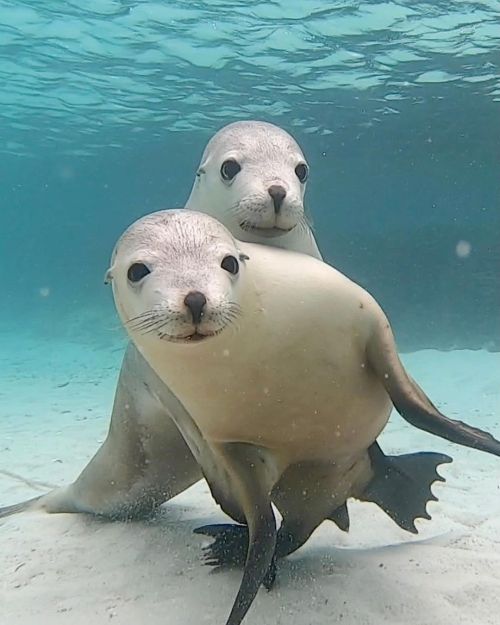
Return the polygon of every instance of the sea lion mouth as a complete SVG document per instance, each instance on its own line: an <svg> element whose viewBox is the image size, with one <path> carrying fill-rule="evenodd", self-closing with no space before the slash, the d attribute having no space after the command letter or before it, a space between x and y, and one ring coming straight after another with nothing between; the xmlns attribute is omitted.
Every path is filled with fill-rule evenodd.
<svg viewBox="0 0 500 625"><path fill-rule="evenodd" d="M218 335L223 329L219 329L221 330L203 333L202 333L197 330L190 334L181 336L170 335L163 333L159 335L161 339L171 342L178 343L195 343L203 341Z"/></svg>
<svg viewBox="0 0 500 625"><path fill-rule="evenodd" d="M178 321L182 320L182 313L176 315L174 310L163 307L159 307L145 311L129 319L125 323L131 332L143 335L152 335L158 339L174 343L194 343L201 342L218 335L231 326L237 321L242 311L241 307L237 302L228 301L216 311L211 311L207 318L201 324L189 323L177 325Z"/></svg>
<svg viewBox="0 0 500 625"><path fill-rule="evenodd" d="M269 227L264 227L245 221L239 224L241 229L247 232L255 233L261 236L272 238L273 237L281 236L287 233L292 231L296 226L296 224L289 228L282 228L277 226Z"/></svg>

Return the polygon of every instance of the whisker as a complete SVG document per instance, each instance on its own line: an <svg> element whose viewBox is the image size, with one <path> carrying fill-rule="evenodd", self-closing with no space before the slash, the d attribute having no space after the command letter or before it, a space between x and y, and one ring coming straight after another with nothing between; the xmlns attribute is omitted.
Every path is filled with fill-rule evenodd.
<svg viewBox="0 0 500 625"><path fill-rule="evenodd" d="M161 329L168 325L169 321L168 320L147 329L141 331L142 334L148 334L160 332Z"/></svg>
<svg viewBox="0 0 500 625"><path fill-rule="evenodd" d="M132 324L140 321L146 319L150 318L156 314L152 311L148 311L145 313L141 313L141 314L127 320L125 324Z"/></svg>
<svg viewBox="0 0 500 625"><path fill-rule="evenodd" d="M233 336L237 334L240 330L240 326L236 318L235 320L231 320L226 326L226 329L231 332Z"/></svg>
<svg viewBox="0 0 500 625"><path fill-rule="evenodd" d="M173 320L169 319L167 315L169 311L167 310L156 310L152 310L146 311L130 319L125 324L133 330L144 334L156 332Z"/></svg>
<svg viewBox="0 0 500 625"><path fill-rule="evenodd" d="M158 322L158 321L162 321L163 317L150 317L152 318L147 318L134 323L128 325L133 329L142 329Z"/></svg>
<svg viewBox="0 0 500 625"><path fill-rule="evenodd" d="M225 212L229 213L237 218L247 217L249 213L261 213L265 208L263 204L262 197L258 195L247 196L247 197L228 208Z"/></svg>
<svg viewBox="0 0 500 625"><path fill-rule="evenodd" d="M184 314L167 306L163 306L145 311L129 319L125 324L130 330L137 332L143 335L156 335L161 339L166 339L171 340L176 335L177 324L184 324ZM238 328L238 322L242 313L242 308L237 302L231 301L222 303L206 316L206 321L217 327L213 331L214 335L218 335L227 328L231 328L231 332Z"/></svg>
<svg viewBox="0 0 500 625"><path fill-rule="evenodd" d="M164 318L160 318L156 319L152 319L151 321L143 323L138 326L134 326L136 330L146 330L150 328L152 328L159 327L165 323L166 323Z"/></svg>

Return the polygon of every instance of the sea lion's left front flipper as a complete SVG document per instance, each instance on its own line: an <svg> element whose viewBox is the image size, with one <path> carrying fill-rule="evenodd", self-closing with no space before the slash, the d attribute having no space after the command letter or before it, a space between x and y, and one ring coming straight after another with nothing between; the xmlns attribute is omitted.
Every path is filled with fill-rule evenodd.
<svg viewBox="0 0 500 625"><path fill-rule="evenodd" d="M397 351L394 338L389 324L382 312L378 310L376 322L373 333L368 342L367 353L369 363L376 373L390 397L396 409L403 418L415 427L455 443L495 455L500 457L500 442L490 434L484 431L457 420L450 419L440 412L423 391L407 373L400 360Z"/></svg>
<svg viewBox="0 0 500 625"><path fill-rule="evenodd" d="M277 530L274 514L271 506L270 493L272 486L272 481L265 463L256 453L253 446L239 443L213 444L214 453L227 472L231 486L231 495L241 508L248 526L248 550L241 584L226 625L239 625L250 607L261 585L269 574L272 568L276 542Z"/></svg>

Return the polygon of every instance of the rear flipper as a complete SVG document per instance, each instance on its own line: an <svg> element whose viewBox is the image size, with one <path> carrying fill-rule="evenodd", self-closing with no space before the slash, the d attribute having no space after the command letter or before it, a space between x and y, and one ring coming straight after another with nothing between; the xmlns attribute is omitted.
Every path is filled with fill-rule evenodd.
<svg viewBox="0 0 500 625"><path fill-rule="evenodd" d="M361 495L357 497L361 500L373 502L383 509L401 528L413 533L419 533L414 523L417 518L431 519L426 509L427 503L431 501L437 501L431 490L431 485L436 481L445 482L444 478L438 474L436 467L441 464L452 462L452 458L446 455L430 452L423 452L394 456L385 456L378 443L374 443L368 451L375 475Z"/></svg>
<svg viewBox="0 0 500 625"><path fill-rule="evenodd" d="M223 568L242 567L245 563L248 547L248 527L245 525L233 524L216 524L199 527L195 529L193 533L205 535L215 538L211 544L203 548L205 564L211 566Z"/></svg>
<svg viewBox="0 0 500 625"><path fill-rule="evenodd" d="M199 527L195 529L193 533L211 536L215 540L209 545L203 548L204 563L217 569L230 568L240 568L245 565L248 548L248 529L246 525L236 524L216 524ZM283 525L278 532L275 553L269 570L263 583L267 590L271 589L274 584L276 573L276 560L282 553L287 554L290 550L290 544L296 544L296 533ZM336 523L341 530L348 531L349 527L349 516L346 503L344 503L333 511L328 518Z"/></svg>
<svg viewBox="0 0 500 625"><path fill-rule="evenodd" d="M193 533L206 535L214 538L214 541L209 545L203 548L204 556L204 563L217 569L232 568L240 568L244 566L247 558L249 534L247 525L229 524L215 524L200 527L195 529ZM273 587L276 576L276 556L274 556L263 583L264 587L269 590Z"/></svg>
<svg viewBox="0 0 500 625"><path fill-rule="evenodd" d="M358 499L375 503L380 507L402 528L413 533L419 533L414 524L417 518L431 519L426 508L428 501L438 501L430 489L435 481L446 481L438 473L436 469L439 464L453 462L448 455L430 452L423 452L394 456L386 456L376 441L368 450L375 476ZM246 525L228 524L215 524L196 528L193 532L213 537L214 541L203 549L205 564L219 568L228 568L243 567L246 561L248 546L248 529ZM349 531L349 515L346 503L333 510L327 518L335 522L342 531ZM290 536L280 528L277 539L276 552L287 551L285 543L289 542ZM276 555L263 585L269 590L274 582L276 571Z"/></svg>
<svg viewBox="0 0 500 625"><path fill-rule="evenodd" d="M348 510L346 502L344 504L335 509L328 517L328 519L336 523L337 526L343 531L348 532L350 525L350 519Z"/></svg>

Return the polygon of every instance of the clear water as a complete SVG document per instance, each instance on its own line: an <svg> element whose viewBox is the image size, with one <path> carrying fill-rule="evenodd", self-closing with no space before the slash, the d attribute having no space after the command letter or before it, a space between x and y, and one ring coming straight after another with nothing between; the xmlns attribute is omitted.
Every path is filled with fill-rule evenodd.
<svg viewBox="0 0 500 625"><path fill-rule="evenodd" d="M446 413L499 435L500 279L500 1L425 1L239 0L0 0L0 507L46 492L50 485L68 484L85 466L105 437L125 342L104 277L114 243L126 226L147 212L184 205L204 146L217 129L236 119L260 119L276 123L295 135L312 168L306 201L324 257L375 295L390 317L407 368ZM331 623L497 624L499 560L498 458L455 446L411 428L396 415L380 438L388 454L430 449L454 455L445 485L415 541L363 503L353 502L354 531L345 536L328 525L307 554L284 566L280 591L256 602L248 622ZM68 515L11 517L0 524L0 570L7 572L0 596L0 624L78 621L136 623L147 617L151 623L223 622L234 597L231 577L208 576L191 531L201 521L214 522L218 512L203 482L169 506L164 518L149 524L104 524Z"/></svg>
<svg viewBox="0 0 500 625"><path fill-rule="evenodd" d="M57 316L62 332L67 316L85 319L85 313L114 315L101 281L115 237L136 217L152 210L184 204L203 145L218 128L236 119L258 118L274 122L292 132L304 149L312 169L307 200L321 248L327 259L374 293L390 314L402 349L470 347L500 348L499 287L500 178L498 172L500 117L500 3L492 0L472 2L330 2L319 0L149 2L137 0L93 0L82 2L0 0L0 110L2 303L0 313L6 322L19 317L50 332ZM470 244L470 254L463 258L455 252L460 241Z"/></svg>

